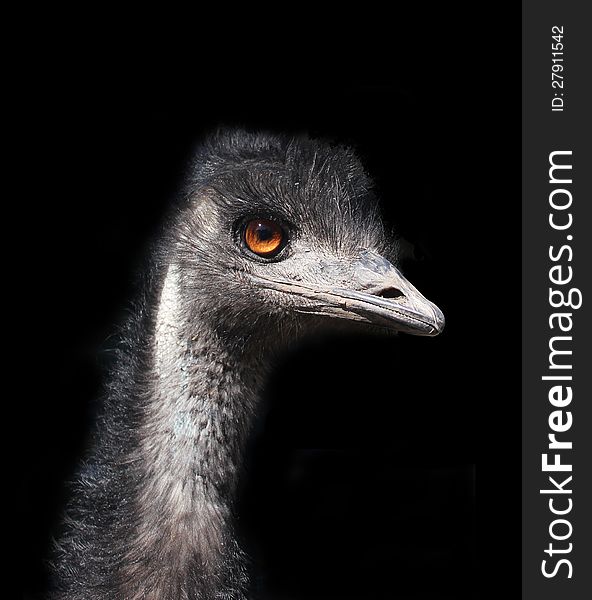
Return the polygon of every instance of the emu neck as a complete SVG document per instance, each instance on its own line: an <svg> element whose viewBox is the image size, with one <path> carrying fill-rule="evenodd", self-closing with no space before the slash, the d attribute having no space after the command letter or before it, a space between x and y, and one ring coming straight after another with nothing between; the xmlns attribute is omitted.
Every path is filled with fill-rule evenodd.
<svg viewBox="0 0 592 600"><path fill-rule="evenodd" d="M256 361L245 361L245 355L239 349L226 343L203 320L197 324L184 315L192 314L189 307L185 306L177 269L173 264L168 270L162 290L156 319L153 351L154 391L147 422L151 440L160 439L164 443L159 449L158 461L167 460L173 473L192 477L184 480L185 485L203 482L224 494L232 494L243 443L248 432L263 373ZM191 473L182 470L190 465Z"/></svg>
<svg viewBox="0 0 592 600"><path fill-rule="evenodd" d="M183 589L188 578L200 577L202 587L212 587L212 593L218 593L228 575L228 553L233 554L235 563L238 552L232 534L232 505L242 456L249 431L262 376L259 369L237 357L237 348L228 348L214 331L201 322L197 325L183 315L191 314L184 302L178 271L174 265L169 268L163 285L156 317L152 350L151 389L138 450L143 469L141 489L138 500L139 510L137 555L129 557L131 566L125 575L140 584L147 576L140 565L150 565L154 598L174 596L175 590ZM160 573L154 569L155 561L169 571Z"/></svg>

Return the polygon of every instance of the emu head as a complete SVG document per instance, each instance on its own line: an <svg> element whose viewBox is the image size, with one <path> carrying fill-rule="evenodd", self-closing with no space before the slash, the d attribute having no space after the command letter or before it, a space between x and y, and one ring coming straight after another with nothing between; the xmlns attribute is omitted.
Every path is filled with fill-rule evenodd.
<svg viewBox="0 0 592 600"><path fill-rule="evenodd" d="M379 216L371 183L353 152L346 148L303 138L292 139L234 131L216 134L196 155L186 192L187 204L180 212L173 231L175 236L175 256L188 320L195 322L207 321L220 335L242 340L265 339L266 346L283 345L303 333L330 325L357 322L385 330L430 336L437 335L443 329L444 319L441 311L408 282L397 268L397 244L387 233Z"/></svg>

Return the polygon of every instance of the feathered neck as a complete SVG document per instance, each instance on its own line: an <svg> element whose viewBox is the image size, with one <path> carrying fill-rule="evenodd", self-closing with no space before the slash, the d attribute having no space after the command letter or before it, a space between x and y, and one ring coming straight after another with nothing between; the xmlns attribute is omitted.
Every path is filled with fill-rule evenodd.
<svg viewBox="0 0 592 600"><path fill-rule="evenodd" d="M232 598L242 598L239 590L247 584L241 560L242 554L234 539L232 528L233 501L245 446L262 381L263 371L254 361L245 365L244 354L237 358L237 347L227 347L217 334L202 323L198 326L182 316L188 314L178 269L172 264L166 273L157 308L151 347L150 391L134 457L141 473L135 501L137 511L136 526L122 573L122 581L130 598L141 598L140 591L153 590L146 598L181 598L185 590L194 590L199 598L217 597L233 588Z"/></svg>

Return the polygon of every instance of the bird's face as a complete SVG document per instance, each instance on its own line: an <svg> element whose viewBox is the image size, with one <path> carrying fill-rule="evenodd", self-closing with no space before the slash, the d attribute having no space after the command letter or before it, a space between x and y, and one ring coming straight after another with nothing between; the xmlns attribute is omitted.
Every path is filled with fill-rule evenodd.
<svg viewBox="0 0 592 600"><path fill-rule="evenodd" d="M229 327L250 331L269 330L288 335L311 327L350 322L364 323L387 330L426 336L438 335L444 327L444 317L438 307L424 297L402 274L396 266L396 250L386 234L370 196L353 186L350 177L336 168L313 174L315 166L303 165L301 159L298 169L263 166L238 169L221 177L198 193L192 211L193 219L185 237L190 243L185 254L193 264L196 287L207 282L212 318Z"/></svg>

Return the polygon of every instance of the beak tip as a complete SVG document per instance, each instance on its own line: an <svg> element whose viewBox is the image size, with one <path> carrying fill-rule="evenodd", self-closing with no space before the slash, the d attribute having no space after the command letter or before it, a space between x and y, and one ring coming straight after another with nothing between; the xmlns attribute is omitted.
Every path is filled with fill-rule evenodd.
<svg viewBox="0 0 592 600"><path fill-rule="evenodd" d="M431 307L433 314L432 327L431 336L436 336L442 333L444 329L445 325L445 318L441 310L435 305L431 302Z"/></svg>

